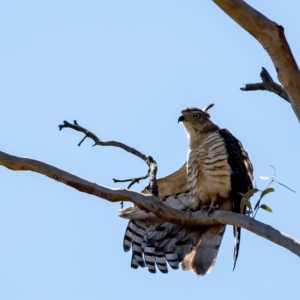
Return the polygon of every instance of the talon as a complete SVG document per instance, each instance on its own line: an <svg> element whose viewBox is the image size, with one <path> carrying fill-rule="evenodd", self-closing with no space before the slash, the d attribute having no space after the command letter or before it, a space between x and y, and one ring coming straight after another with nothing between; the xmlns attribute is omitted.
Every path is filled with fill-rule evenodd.
<svg viewBox="0 0 300 300"><path fill-rule="evenodd" d="M213 211L219 209L219 205L218 204L214 206L212 203L208 208L208 216L210 216L212 212Z"/></svg>

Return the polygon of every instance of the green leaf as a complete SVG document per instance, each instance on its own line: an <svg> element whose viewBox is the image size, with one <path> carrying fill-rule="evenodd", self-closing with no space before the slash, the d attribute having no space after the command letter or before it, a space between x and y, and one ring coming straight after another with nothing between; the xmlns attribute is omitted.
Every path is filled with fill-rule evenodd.
<svg viewBox="0 0 300 300"><path fill-rule="evenodd" d="M267 211L268 212L272 212L272 209L268 206L265 204L263 204L259 207Z"/></svg>
<svg viewBox="0 0 300 300"><path fill-rule="evenodd" d="M256 189L258 188L254 188L249 190L242 196L249 199L251 197L260 190Z"/></svg>
<svg viewBox="0 0 300 300"><path fill-rule="evenodd" d="M249 198L243 197L240 204L240 212L243 213L245 209L246 206L252 213L252 207L250 201L247 199Z"/></svg>
<svg viewBox="0 0 300 300"><path fill-rule="evenodd" d="M271 192L274 192L276 190L274 188L270 187L268 188L267 188L263 191L262 191L260 199L261 199L267 194Z"/></svg>

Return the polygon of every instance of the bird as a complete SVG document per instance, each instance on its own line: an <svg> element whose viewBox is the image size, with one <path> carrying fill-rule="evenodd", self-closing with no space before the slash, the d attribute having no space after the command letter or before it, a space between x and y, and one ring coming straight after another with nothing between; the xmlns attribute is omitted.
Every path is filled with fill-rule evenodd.
<svg viewBox="0 0 300 300"><path fill-rule="evenodd" d="M215 105L211 104L203 109L189 106L183 109L178 120L184 126L188 139L188 150L186 163L175 172L157 181L159 199L167 205L182 211L190 211L207 210L208 214L215 210L223 210L238 213L245 213L245 208L241 208L241 202L244 194L253 188L253 167L248 155L239 140L233 136L229 130L221 128L211 121L209 110ZM163 273L168 273L168 265L173 269L189 270L200 276L211 273L214 266L226 227L226 225L212 225L192 227L188 226L181 226L164 221L152 213L136 206L131 206L120 210L120 216L130 220L126 229L123 244L124 251L128 252L132 248L131 268L147 267L149 272L156 273L156 267ZM233 268L235 267L239 252L241 233L241 228L233 225L234 243ZM141 192L147 194L151 193L148 186Z"/></svg>

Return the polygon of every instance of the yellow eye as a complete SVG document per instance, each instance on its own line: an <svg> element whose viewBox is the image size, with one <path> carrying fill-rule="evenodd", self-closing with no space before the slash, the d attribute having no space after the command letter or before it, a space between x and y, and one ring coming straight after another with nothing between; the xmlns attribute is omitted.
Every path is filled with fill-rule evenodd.
<svg viewBox="0 0 300 300"><path fill-rule="evenodd" d="M198 113L193 116L197 119L201 118L200 117L200 114Z"/></svg>

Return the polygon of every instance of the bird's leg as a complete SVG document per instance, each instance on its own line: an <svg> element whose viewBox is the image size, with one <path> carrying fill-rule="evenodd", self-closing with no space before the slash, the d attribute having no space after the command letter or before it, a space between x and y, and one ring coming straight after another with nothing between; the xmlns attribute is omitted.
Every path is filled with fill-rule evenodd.
<svg viewBox="0 0 300 300"><path fill-rule="evenodd" d="M207 204L202 207L203 210L207 210L209 216L210 214L211 216L212 211L215 210L219 209L219 204L215 201L211 200L210 203L211 204Z"/></svg>
<svg viewBox="0 0 300 300"><path fill-rule="evenodd" d="M213 205L213 202L211 202L211 204L208 209L208 215L210 216L213 210L218 210L219 208L219 204Z"/></svg>

